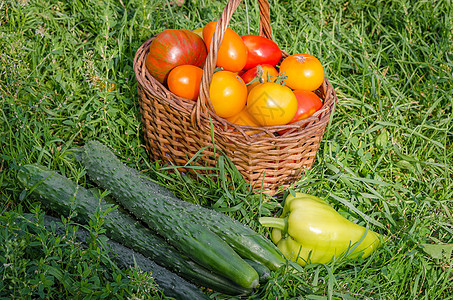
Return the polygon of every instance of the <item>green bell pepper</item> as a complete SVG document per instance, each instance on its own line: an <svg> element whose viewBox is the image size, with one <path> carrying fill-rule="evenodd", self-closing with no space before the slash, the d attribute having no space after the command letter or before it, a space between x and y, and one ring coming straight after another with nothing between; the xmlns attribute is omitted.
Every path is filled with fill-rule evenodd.
<svg viewBox="0 0 453 300"><path fill-rule="evenodd" d="M296 193L296 196L289 195L286 199L281 217L277 218L269 217L262 217L258 219L262 226L273 228L271 235L272 240L287 258L298 263L299 265L304 266L309 262L314 263L328 263L335 257L340 257L343 253L345 257L352 258L362 255L363 258L367 257L380 246L380 240L378 234L350 221L341 215L326 202L317 197L301 193Z"/></svg>

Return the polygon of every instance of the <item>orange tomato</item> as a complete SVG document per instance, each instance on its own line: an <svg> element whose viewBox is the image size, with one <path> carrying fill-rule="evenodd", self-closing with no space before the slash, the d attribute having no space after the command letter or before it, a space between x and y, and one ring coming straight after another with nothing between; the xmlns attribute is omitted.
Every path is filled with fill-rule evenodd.
<svg viewBox="0 0 453 300"><path fill-rule="evenodd" d="M242 70L246 63L247 59L247 49L241 37L235 32L228 27L225 33L217 55L217 66L221 67L225 70L233 72L237 72ZM212 38L214 33L217 22L213 21L205 25L203 29L203 38L205 42L208 51L209 51L211 43Z"/></svg>
<svg viewBox="0 0 453 300"><path fill-rule="evenodd" d="M251 90L247 99L247 109L249 113L259 125L264 126L282 125L286 124L292 120L296 113L298 105L296 97L290 88L273 82L269 82L260 84Z"/></svg>
<svg viewBox="0 0 453 300"><path fill-rule="evenodd" d="M285 84L292 89L299 89L313 91L320 87L324 80L324 70L320 61L315 57L309 54L299 53L301 54L295 54L287 57L281 62L279 73L287 77L285 80Z"/></svg>
<svg viewBox="0 0 453 300"><path fill-rule="evenodd" d="M237 125L251 126L258 127L259 125L252 117L249 113L246 108L244 108L237 114L231 117L227 118L226 119L232 123L236 124Z"/></svg>
<svg viewBox="0 0 453 300"><path fill-rule="evenodd" d="M191 65L182 65L176 67L171 70L168 76L167 81L168 87L170 91L179 96L188 99L195 101L197 100L199 94L199 90L203 71L201 68Z"/></svg>
<svg viewBox="0 0 453 300"><path fill-rule="evenodd" d="M253 119L249 113L246 108L244 108L237 114L233 116L226 119L226 120L237 125L251 126L255 127L259 127L259 124ZM244 131L250 135L258 132L260 131L253 130Z"/></svg>
<svg viewBox="0 0 453 300"><path fill-rule="evenodd" d="M234 73L229 71L219 71L213 74L212 81L210 87L210 97L211 103L217 115L224 118L229 118L239 113L245 106L247 98L247 88L241 77Z"/></svg>
<svg viewBox="0 0 453 300"><path fill-rule="evenodd" d="M245 83L248 84L247 87L248 92L249 92L256 86L261 82L258 80L251 83L250 82L258 76L258 66L256 66L244 72L241 76ZM260 65L262 70L261 80L264 82L268 82L268 75L271 82L275 82L276 76L278 76L278 72L272 65L264 64L265 65Z"/></svg>

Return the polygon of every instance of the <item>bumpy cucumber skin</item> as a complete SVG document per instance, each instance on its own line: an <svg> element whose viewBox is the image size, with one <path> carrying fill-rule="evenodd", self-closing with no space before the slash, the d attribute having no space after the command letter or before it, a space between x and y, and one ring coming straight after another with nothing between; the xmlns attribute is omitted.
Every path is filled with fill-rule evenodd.
<svg viewBox="0 0 453 300"><path fill-rule="evenodd" d="M94 140L85 144L82 157L82 161L89 177L101 187L110 190L114 198L125 208L139 219L144 222L153 230L165 238L168 242L198 263L230 279L245 288L256 288L259 284L259 277L256 271L239 256L226 242L210 231L212 226L201 225L190 218L174 204L174 201L162 201L161 195L154 190L149 188L136 178L136 172L122 164L107 147Z"/></svg>
<svg viewBox="0 0 453 300"><path fill-rule="evenodd" d="M284 265L286 261L278 248L272 243L261 235L251 229L240 222L231 218L224 214L213 210L198 206L188 202L182 201L174 196L171 197L179 202L179 206L194 215L202 213L203 217L200 221L200 224L215 224L212 231L224 240L238 253L243 257L262 264L271 270L276 270Z"/></svg>
<svg viewBox="0 0 453 300"><path fill-rule="evenodd" d="M172 210L179 211L183 211L186 218L192 220L193 223L208 227L216 234L233 248L241 256L260 263L266 266L271 270L275 270L286 264L286 259L277 247L271 242L247 226L238 221L233 219L222 213L187 202L179 199L162 186L147 179L137 171L124 165L107 147L95 141L90 141L85 146L83 162L91 178L99 178L98 182L103 188L111 190L113 196L118 199L122 197L121 192L127 192L124 188L116 189L124 185L125 182L129 182L130 188L135 191L147 191L147 193L141 192L142 196L148 199L148 201L156 200L162 203L167 203ZM111 176L114 172L116 176Z"/></svg>
<svg viewBox="0 0 453 300"><path fill-rule="evenodd" d="M137 251L192 282L219 292L231 295L246 295L251 293L253 289L246 289L223 277L199 265L180 253L161 238L135 220L122 210L116 209L107 213L104 218L105 223L103 226L106 230L106 235L113 240ZM99 199L90 191L78 185L69 179L42 166L36 165L25 165L19 170L18 179L24 187L32 191L32 195L39 200L48 209L68 217L73 211L73 219L82 224L87 224L98 208L105 210L109 204L103 199Z"/></svg>
<svg viewBox="0 0 453 300"><path fill-rule="evenodd" d="M270 269L260 263L247 259L243 259L252 266L257 272L259 276L259 280L260 284L263 284L267 282L271 277L271 273Z"/></svg>
<svg viewBox="0 0 453 300"><path fill-rule="evenodd" d="M109 253L113 261L121 268L127 268L137 266L143 271L152 273L152 277L158 285L163 291L164 295L168 297L172 297L178 300L191 300L195 299L206 300L210 299L207 295L202 292L199 288L180 277L174 273L160 266L153 261L139 253L119 243L109 240L107 242L112 252ZM48 215L44 215L43 220L44 226L49 230L55 227L55 234L62 236L66 234L64 226L59 219ZM80 226L75 233L77 241L84 244L91 233ZM36 221L36 215L30 214L25 214L24 217L32 222Z"/></svg>

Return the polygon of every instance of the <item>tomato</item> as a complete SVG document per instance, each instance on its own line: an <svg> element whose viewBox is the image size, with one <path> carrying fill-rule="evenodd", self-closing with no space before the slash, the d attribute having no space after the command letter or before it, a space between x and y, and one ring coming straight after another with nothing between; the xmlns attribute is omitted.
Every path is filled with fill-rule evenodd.
<svg viewBox="0 0 453 300"><path fill-rule="evenodd" d="M243 35L242 38L246 47L248 52L247 57L247 61L244 67L245 70L248 70L260 64L268 64L273 66L277 65L280 60L282 56L281 50L277 44L273 41L267 38L261 36L255 35Z"/></svg>
<svg viewBox="0 0 453 300"><path fill-rule="evenodd" d="M232 123L236 124L237 125L251 126L258 127L259 125L252 117L246 108L244 107L239 113L231 117L227 118L226 119Z"/></svg>
<svg viewBox="0 0 453 300"><path fill-rule="evenodd" d="M217 61L216 63L218 67L221 67L225 70L233 72L237 72L242 70L245 65L247 58L247 49L242 39L236 32L229 28L228 27L225 33L217 55ZM206 46L209 52L211 42L215 29L217 22L213 21L205 25L203 29L203 38L205 42Z"/></svg>
<svg viewBox="0 0 453 300"><path fill-rule="evenodd" d="M323 104L322 100L313 92L304 90L294 90L293 92L295 95L298 103L298 107L295 115L291 121L288 124L297 122L301 120L305 119L309 117L322 108ZM284 130L277 132L282 135L289 130Z"/></svg>
<svg viewBox="0 0 453 300"><path fill-rule="evenodd" d="M247 109L251 116L256 120L259 125L263 126L284 125L291 121L297 110L297 100L292 90L288 87L272 82L260 84L251 90L247 99Z"/></svg>
<svg viewBox="0 0 453 300"><path fill-rule="evenodd" d="M156 78L159 82L164 83L170 71L175 67L181 65L194 65L203 68L207 54L207 50L202 38L200 38L197 34L185 29L167 29L158 34L151 43L148 55L146 61L146 66L151 75Z"/></svg>
<svg viewBox="0 0 453 300"><path fill-rule="evenodd" d="M320 87L324 80L324 70L320 61L315 57L309 54L296 54L286 57L281 63L279 72L288 78L284 79L286 85L294 90L299 89L313 91Z"/></svg>
<svg viewBox="0 0 453 300"><path fill-rule="evenodd" d="M258 80L251 83L250 82L258 76L258 66L256 66L244 72L241 76L245 83L248 84L247 87L248 92L249 92L256 86L261 82ZM264 64L266 65L260 65L262 69L262 71L261 78L263 82L267 82L268 80L268 75L271 82L275 82L276 76L278 76L278 72L272 65L268 65Z"/></svg>
<svg viewBox="0 0 453 300"><path fill-rule="evenodd" d="M203 38L203 28L201 27L202 28L197 28L191 31L195 33L202 38Z"/></svg>
<svg viewBox="0 0 453 300"><path fill-rule="evenodd" d="M303 90L294 90L293 92L296 97L298 102L298 106L296 114L293 118L289 123L293 123L307 118L314 114L314 113L322 108L323 104L321 100L314 92Z"/></svg>
<svg viewBox="0 0 453 300"><path fill-rule="evenodd" d="M252 117L249 113L246 108L244 108L237 114L231 117L227 118L228 121L237 125L241 125L248 126L258 127L259 125ZM258 132L260 131L254 130L247 130L246 133L250 135Z"/></svg>
<svg viewBox="0 0 453 300"><path fill-rule="evenodd" d="M229 71L219 71L213 74L212 81L210 87L210 97L211 103L217 115L224 118L229 118L239 113L245 106L247 98L247 88L241 77L234 73Z"/></svg>
<svg viewBox="0 0 453 300"><path fill-rule="evenodd" d="M170 71L167 80L168 87L170 91L179 96L191 100L196 101L198 97L201 80L203 72L203 69L192 65L182 65L176 67Z"/></svg>
<svg viewBox="0 0 453 300"><path fill-rule="evenodd" d="M237 75L242 76L245 72L246 71L242 70L234 73L239 74Z"/></svg>

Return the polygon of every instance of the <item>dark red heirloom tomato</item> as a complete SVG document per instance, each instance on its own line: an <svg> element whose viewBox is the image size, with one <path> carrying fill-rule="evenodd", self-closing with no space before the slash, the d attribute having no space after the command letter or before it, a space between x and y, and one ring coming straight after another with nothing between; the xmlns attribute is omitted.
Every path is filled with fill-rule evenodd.
<svg viewBox="0 0 453 300"><path fill-rule="evenodd" d="M159 82L164 83L170 71L175 67L182 65L192 65L203 68L207 54L207 50L203 39L197 34L185 29L168 29L163 31L152 41L146 61L146 66L151 75L156 78Z"/></svg>
<svg viewBox="0 0 453 300"><path fill-rule="evenodd" d="M250 69L260 64L268 64L274 66L279 62L282 56L281 50L277 44L273 41L267 38L261 36L255 35L243 35L242 38L247 48L248 52L247 57L247 61L244 70Z"/></svg>

